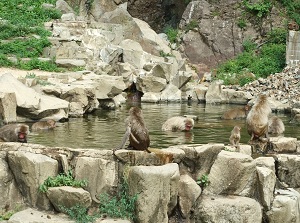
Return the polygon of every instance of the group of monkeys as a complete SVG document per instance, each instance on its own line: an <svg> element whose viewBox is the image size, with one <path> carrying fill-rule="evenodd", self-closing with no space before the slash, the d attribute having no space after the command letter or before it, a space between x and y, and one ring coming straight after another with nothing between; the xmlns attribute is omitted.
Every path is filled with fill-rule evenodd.
<svg viewBox="0 0 300 223"><path fill-rule="evenodd" d="M269 118L269 116L272 112L267 99L267 95L263 94L260 94L253 106L246 105L241 108L235 108L228 111L223 114L222 119L237 119L246 118L246 124L247 130L251 138L249 142L254 140L265 141L269 141L269 134L276 134L278 135L283 133L285 129L283 122L279 117L275 116ZM150 142L149 132L145 123L142 111L139 107L131 107L129 110L129 114L126 120L126 131L119 146L116 147L113 151L125 148L125 144L129 141L128 149L146 151L150 153L152 152L149 150ZM0 128L0 142L19 142L26 143L29 132L29 126L24 124L7 124ZM194 119L190 117L180 116L176 116L170 118L163 123L162 128L163 131L191 131L194 126ZM45 130L56 128L56 122L51 119L46 121L39 121L34 123L31 128L32 131ZM241 136L241 126L234 126L229 139L230 144L236 147L238 152L240 148L239 144Z"/></svg>
<svg viewBox="0 0 300 223"><path fill-rule="evenodd" d="M251 137L249 142L250 144L256 140L260 142L269 142L269 134L276 135L280 135L285 131L285 127L283 121L279 117L275 116L269 117L272 111L269 105L267 95L265 94L260 94L257 99L253 106L246 105L242 108L235 109L227 111L221 118L227 119L246 118L246 126L248 133ZM234 126L229 139L231 145L235 146L238 152L240 149L239 144L241 136L240 134L241 128L240 126Z"/></svg>
<svg viewBox="0 0 300 223"><path fill-rule="evenodd" d="M222 119L239 119L246 118L247 131L251 137L249 143L251 143L256 140L263 142L269 141L269 134L274 134L278 135L283 133L285 130L284 124L280 118L275 116L268 118L272 111L269 105L267 95L265 94L260 94L253 106L246 105L241 108L235 108L228 111L223 114ZM137 107L131 107L129 111L129 115L126 121L126 131L120 145L113 150L114 151L124 148L127 141L129 141L128 149L141 150L146 151L150 153L149 147L150 143L149 132L145 124L141 109ZM194 126L194 118L176 116L168 119L162 126L162 131L191 131ZM230 144L236 147L238 152L240 149L239 143L241 138L241 126L234 126L229 139Z"/></svg>
<svg viewBox="0 0 300 223"><path fill-rule="evenodd" d="M16 142L27 143L27 137L30 131L30 129L28 125L24 124L7 124L0 128L0 142ZM31 130L33 131L46 130L52 129L56 127L56 121L52 119L48 119L50 120L36 122L31 126Z"/></svg>

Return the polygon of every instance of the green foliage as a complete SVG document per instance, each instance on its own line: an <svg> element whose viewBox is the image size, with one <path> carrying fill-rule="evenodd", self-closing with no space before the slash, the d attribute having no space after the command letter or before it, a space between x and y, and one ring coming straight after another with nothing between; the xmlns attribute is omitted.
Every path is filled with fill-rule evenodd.
<svg viewBox="0 0 300 223"><path fill-rule="evenodd" d="M61 72L65 70L66 69L60 68L59 69L53 60L49 61L42 61L37 58L32 58L31 60L27 61L18 61L18 63L14 66L16 67L24 70L41 69L39 70L52 71Z"/></svg>
<svg viewBox="0 0 300 223"><path fill-rule="evenodd" d="M169 53L165 53L164 51L159 51L160 55L160 56L165 58L166 57L173 57L173 55Z"/></svg>
<svg viewBox="0 0 300 223"><path fill-rule="evenodd" d="M242 29L245 29L247 25L246 22L246 20L242 18L239 18L237 21L237 26Z"/></svg>
<svg viewBox="0 0 300 223"><path fill-rule="evenodd" d="M128 192L129 190L127 180L123 176L123 181L121 189L117 196L113 197L112 197L105 193L100 195L99 198L100 202L99 209L100 214L107 214L109 217L126 219L133 220L135 219L135 205L138 195L131 196Z"/></svg>
<svg viewBox="0 0 300 223"><path fill-rule="evenodd" d="M209 185L210 182L208 178L208 175L204 174L203 173L202 177L199 177L196 182L199 186L203 188Z"/></svg>
<svg viewBox="0 0 300 223"><path fill-rule="evenodd" d="M165 32L167 36L169 41L171 42L169 43L177 43L177 37L179 32L178 29L175 29L169 26L165 29L164 33Z"/></svg>
<svg viewBox="0 0 300 223"><path fill-rule="evenodd" d="M32 79L36 78L36 74L32 73L27 73L25 77L25 78Z"/></svg>
<svg viewBox="0 0 300 223"><path fill-rule="evenodd" d="M76 205L70 208L67 208L63 206L60 206L60 209L64 212L69 215L69 217L77 223L86 223L93 222L96 220L97 216L95 215L88 215L88 210L87 208L80 205Z"/></svg>
<svg viewBox="0 0 300 223"><path fill-rule="evenodd" d="M248 0L243 0L243 3L247 11L251 12L252 13L261 18L262 17L264 17L270 13L270 8L271 10L272 5L271 1L267 0L260 0L254 3L252 3Z"/></svg>
<svg viewBox="0 0 300 223"><path fill-rule="evenodd" d="M291 20L293 20L298 24L300 25L300 1L298 0L278 0L286 9L287 10L287 14Z"/></svg>
<svg viewBox="0 0 300 223"><path fill-rule="evenodd" d="M242 86L252 81L256 78L262 77L266 77L271 74L281 72L285 65L285 54L286 48L285 44L286 40L286 31L281 29L275 29L267 34L266 41L258 48L256 44L249 40L247 40L243 43L244 51L233 59L227 61L219 66L216 71L216 78L223 80L225 85L233 84L238 84ZM256 76L251 75L252 73Z"/></svg>
<svg viewBox="0 0 300 223"><path fill-rule="evenodd" d="M61 13L57 10L53 8L46 8L42 7L42 3L50 3L55 5L56 0L0 0L0 41L4 40L0 45L0 66L16 67L22 69L38 69L51 71L55 71L59 68L52 62L39 62L36 58L42 55L43 49L51 45L50 41L46 38L52 33L44 28L44 23L52 19L57 19L61 17ZM33 58L33 60L26 62L22 61L17 63L8 60L9 55L19 58Z"/></svg>
<svg viewBox="0 0 300 223"><path fill-rule="evenodd" d="M44 182L44 183L39 186L39 191L44 192L46 192L47 191L49 187L68 186L79 187L83 187L87 186L87 181L85 180L75 180L72 174L72 173L71 169L67 174L60 174L55 177L48 177Z"/></svg>
<svg viewBox="0 0 300 223"><path fill-rule="evenodd" d="M0 221L9 220L11 216L22 209L21 205L17 205L13 210L4 210L0 211Z"/></svg>
<svg viewBox="0 0 300 223"><path fill-rule="evenodd" d="M193 30L193 29L198 27L198 22L196 20L192 20L187 24L186 25L184 28L185 32L188 32L189 30Z"/></svg>

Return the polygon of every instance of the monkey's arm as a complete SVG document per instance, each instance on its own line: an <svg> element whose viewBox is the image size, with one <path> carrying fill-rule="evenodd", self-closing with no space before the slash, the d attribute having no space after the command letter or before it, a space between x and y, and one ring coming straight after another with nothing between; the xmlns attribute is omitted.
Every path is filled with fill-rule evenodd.
<svg viewBox="0 0 300 223"><path fill-rule="evenodd" d="M126 131L123 137L120 145L113 150L114 153L115 151L120 149L124 149L126 143L129 139L129 136L132 135L131 130L131 124L128 124L127 129L126 127ZM136 140L135 137L134 139Z"/></svg>

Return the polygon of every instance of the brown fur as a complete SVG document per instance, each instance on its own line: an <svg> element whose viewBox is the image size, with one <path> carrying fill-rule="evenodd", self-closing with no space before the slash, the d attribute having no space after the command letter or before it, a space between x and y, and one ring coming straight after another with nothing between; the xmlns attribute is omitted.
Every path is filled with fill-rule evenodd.
<svg viewBox="0 0 300 223"><path fill-rule="evenodd" d="M32 127L32 131L45 130L47 130L52 129L56 127L56 121L52 119L45 121L39 121L33 124Z"/></svg>
<svg viewBox="0 0 300 223"><path fill-rule="evenodd" d="M27 136L29 133L29 126L24 124L9 124L0 128L0 140L6 142L20 142L27 143Z"/></svg>
<svg viewBox="0 0 300 223"><path fill-rule="evenodd" d="M221 118L224 119L241 119L246 118L246 117L248 113L251 108L251 106L247 105L243 106L245 107L238 108L234 108L225 112Z"/></svg>
<svg viewBox="0 0 300 223"><path fill-rule="evenodd" d="M231 134L229 140L231 145L236 147L238 150L239 152L240 148L239 144L241 136L240 133L241 128L238 126L234 126L233 131L232 129Z"/></svg>
<svg viewBox="0 0 300 223"><path fill-rule="evenodd" d="M273 134L277 135L281 134L285 131L285 127L284 124L280 118L276 116L274 116L270 118L268 122L268 132L269 134Z"/></svg>
<svg viewBox="0 0 300 223"><path fill-rule="evenodd" d="M145 123L141 109L137 107L131 107L129 111L129 115L127 119L126 120L126 131L124 135L120 146L117 147L114 151L118 150L119 149L124 148L125 144L129 137L129 144L128 149L141 150L145 150L150 153L151 152L147 149L150 145L150 141L149 132L145 124Z"/></svg>
<svg viewBox="0 0 300 223"><path fill-rule="evenodd" d="M165 131L190 131L193 129L194 125L194 121L192 118L177 116L176 116L168 119L162 126L162 130Z"/></svg>
<svg viewBox="0 0 300 223"><path fill-rule="evenodd" d="M267 97L265 94L260 94L255 103L249 112L246 119L247 130L249 134L251 137L250 141L255 140L253 139L258 139L262 140L262 137L267 137L265 138L269 139L268 134L268 117L271 112L271 109L268 102Z"/></svg>

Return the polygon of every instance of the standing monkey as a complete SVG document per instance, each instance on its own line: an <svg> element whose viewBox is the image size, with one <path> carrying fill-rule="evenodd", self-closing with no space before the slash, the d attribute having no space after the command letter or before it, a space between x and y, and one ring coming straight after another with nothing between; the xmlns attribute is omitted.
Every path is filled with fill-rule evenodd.
<svg viewBox="0 0 300 223"><path fill-rule="evenodd" d="M126 131L124 135L121 143L118 147L114 149L114 152L119 149L123 149L127 141L129 140L129 142L128 149L141 150L145 150L149 153L151 153L148 149L148 148L150 144L149 132L147 128L146 127L141 109L137 107L131 107L129 111L129 115L127 119L126 120Z"/></svg>
<svg viewBox="0 0 300 223"><path fill-rule="evenodd" d="M232 129L231 134L229 140L231 145L236 147L238 152L239 150L240 152L240 148L239 144L241 136L240 133L241 128L238 126L234 126L233 131Z"/></svg>
<svg viewBox="0 0 300 223"><path fill-rule="evenodd" d="M263 142L263 137L266 137L269 142L268 129L268 117L269 115L272 111L270 107L267 99L267 95L263 94L260 94L255 103L249 112L246 119L247 130L249 135L251 136L250 142L252 142L252 140L258 139Z"/></svg>
<svg viewBox="0 0 300 223"><path fill-rule="evenodd" d="M24 124L9 124L0 128L0 141L7 142L18 142L27 143L27 136L29 133L29 126Z"/></svg>

